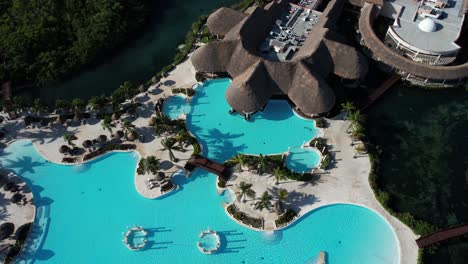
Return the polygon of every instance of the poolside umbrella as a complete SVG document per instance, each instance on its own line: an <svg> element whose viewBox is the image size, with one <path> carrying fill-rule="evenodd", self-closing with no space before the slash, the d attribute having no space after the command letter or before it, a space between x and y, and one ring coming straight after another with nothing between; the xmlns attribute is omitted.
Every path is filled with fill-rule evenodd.
<svg viewBox="0 0 468 264"><path fill-rule="evenodd" d="M107 136L103 135L100 135L97 139L98 142L102 144L106 142L107 140Z"/></svg>
<svg viewBox="0 0 468 264"><path fill-rule="evenodd" d="M144 90L146 90L144 85L140 85L138 88L139 92L142 93L146 91Z"/></svg>
<svg viewBox="0 0 468 264"><path fill-rule="evenodd" d="M132 130L127 136L127 138L129 141L133 141L137 139L138 137L138 133L136 131Z"/></svg>
<svg viewBox="0 0 468 264"><path fill-rule="evenodd" d="M17 203L18 203L23 199L23 195L19 193L16 193L12 196L11 201L16 204Z"/></svg>
<svg viewBox="0 0 468 264"><path fill-rule="evenodd" d="M122 130L118 130L117 132L116 130L115 137L118 139L122 139L124 136L124 132Z"/></svg>
<svg viewBox="0 0 468 264"><path fill-rule="evenodd" d="M4 185L3 189L6 191L9 191L13 189L16 185L16 183L14 182L8 182L8 183Z"/></svg>
<svg viewBox="0 0 468 264"><path fill-rule="evenodd" d="M0 225L0 240L3 240L7 238L13 234L15 226L13 223L9 222L8 222Z"/></svg>
<svg viewBox="0 0 468 264"><path fill-rule="evenodd" d="M42 118L40 122L41 126L47 126L49 124L49 120L46 118Z"/></svg>
<svg viewBox="0 0 468 264"><path fill-rule="evenodd" d="M91 140L84 140L82 144L84 148L88 148L92 146L92 144L93 144Z"/></svg>
<svg viewBox="0 0 468 264"><path fill-rule="evenodd" d="M160 171L156 174L155 180L156 179L158 181L162 181L165 177L165 173Z"/></svg>
<svg viewBox="0 0 468 264"><path fill-rule="evenodd" d="M158 82L156 81L158 81L156 77L154 77L156 76L152 77L151 82L154 84Z"/></svg>
<svg viewBox="0 0 468 264"><path fill-rule="evenodd" d="M63 154L70 151L70 148L68 146L64 145L63 145L59 148L59 152Z"/></svg>
<svg viewBox="0 0 468 264"><path fill-rule="evenodd" d="M119 117L118 113L113 113L111 117L112 120L115 121L119 119Z"/></svg>
<svg viewBox="0 0 468 264"><path fill-rule="evenodd" d="M81 119L80 118L79 114L75 114L73 118L73 120L75 123L79 123Z"/></svg>
<svg viewBox="0 0 468 264"><path fill-rule="evenodd" d="M64 122L63 118L61 116L57 116L57 117L54 123L57 124L62 125Z"/></svg>
<svg viewBox="0 0 468 264"><path fill-rule="evenodd" d="M154 126L156 123L154 117L151 117L149 121L148 122L149 127L150 126Z"/></svg>

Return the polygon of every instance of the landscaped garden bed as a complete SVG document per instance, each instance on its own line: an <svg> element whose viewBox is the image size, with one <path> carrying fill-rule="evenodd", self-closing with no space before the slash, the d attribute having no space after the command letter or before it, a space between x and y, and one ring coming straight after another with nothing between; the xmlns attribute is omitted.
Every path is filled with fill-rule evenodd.
<svg viewBox="0 0 468 264"><path fill-rule="evenodd" d="M227 207L227 209L228 213L234 217L237 220L241 222L246 225L251 226L255 228L259 228L259 229L263 228L263 220L259 218L255 218L249 216L243 212L239 211L237 207L233 204L232 204Z"/></svg>

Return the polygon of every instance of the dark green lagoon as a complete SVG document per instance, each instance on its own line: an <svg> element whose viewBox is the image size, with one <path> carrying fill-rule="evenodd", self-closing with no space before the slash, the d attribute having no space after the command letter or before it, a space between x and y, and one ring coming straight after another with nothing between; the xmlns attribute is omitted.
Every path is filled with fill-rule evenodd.
<svg viewBox="0 0 468 264"><path fill-rule="evenodd" d="M141 83L149 79L164 66L171 62L177 48L184 40L185 36L191 25L200 15L205 15L222 6L229 6L239 1L235 0L170 0L156 4L153 16L143 33L135 40L129 41L128 45L115 53L116 55L108 58L94 67L86 70L60 84L44 87L36 87L22 93L33 98L40 98L45 102L52 102L59 98L64 99L71 99L77 97L87 99L94 95L109 94L125 81L131 81L135 83Z"/></svg>
<svg viewBox="0 0 468 264"><path fill-rule="evenodd" d="M464 89L426 90L419 88L413 88L401 87L390 92L370 110L368 125L372 142L380 145L383 151L382 164L382 174L380 178L380 186L391 195L391 206L395 211L410 212L418 218L442 228L458 224L468 223L468 91ZM439 247L434 254L430 254L425 263L467 263L468 255L468 243L466 239L455 239Z"/></svg>

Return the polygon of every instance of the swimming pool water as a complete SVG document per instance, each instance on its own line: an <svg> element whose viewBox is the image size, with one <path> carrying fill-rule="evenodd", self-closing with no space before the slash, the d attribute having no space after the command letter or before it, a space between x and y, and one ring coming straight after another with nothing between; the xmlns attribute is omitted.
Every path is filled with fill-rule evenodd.
<svg viewBox="0 0 468 264"><path fill-rule="evenodd" d="M138 195L134 185L134 172L138 157L135 152L109 154L81 166L65 166L46 162L29 141L21 140L15 142L5 149L0 157L1 166L13 170L24 178L33 191L37 213L30 240L17 263L222 263L309 263L315 260L320 251L327 251L329 264L363 263L382 264L399 262L398 244L394 232L384 219L372 211L363 207L345 204L337 204L320 208L303 217L285 229L271 233L253 231L240 226L228 217L221 205L227 197L216 194L216 176L197 169L188 180L183 173L175 173L173 181L180 186L176 191L160 199L150 200ZM223 120L241 118L227 115L227 109L223 115L215 111L205 112L199 110L215 99L209 101L207 96L217 96L211 89L203 89L192 111L189 125L204 144L204 154L222 161L240 149L248 153L275 153L287 150L288 145L300 144L315 133L312 122L294 117L291 111L284 113L286 107L281 101L268 104L271 110L255 116L256 122L237 122L246 131ZM122 241L122 232L134 223L148 230L148 243L146 249L139 251L129 251ZM200 231L208 227L217 231L221 239L221 247L217 253L212 255L201 254L196 245ZM228 82L213 82L219 88L227 87ZM215 121L219 122L208 128L204 125ZM284 121L288 125L278 125Z"/></svg>
<svg viewBox="0 0 468 264"><path fill-rule="evenodd" d="M163 105L163 111L169 118L174 120L180 118L184 113L187 114L191 112L191 108L190 103L188 103L185 95L180 94L176 94L167 98Z"/></svg>
<svg viewBox="0 0 468 264"><path fill-rule="evenodd" d="M287 151L288 147L295 148L317 136L319 132L315 127L314 121L301 118L295 115L288 102L284 100L270 100L263 111L253 115L250 121L246 121L243 116L236 114L229 115L230 107L226 101L225 94L230 83L229 79L206 81L202 86L196 89L195 95L191 102L193 106L187 117L187 127L197 138L203 147L204 154L216 161L223 162L238 153L251 154L279 154Z"/></svg>
<svg viewBox="0 0 468 264"><path fill-rule="evenodd" d="M298 147L298 148L291 149L290 154L286 158L285 162L287 167L292 170L299 173L303 172L308 173L314 168L318 166L320 162L320 156L317 150L306 148L302 148Z"/></svg>

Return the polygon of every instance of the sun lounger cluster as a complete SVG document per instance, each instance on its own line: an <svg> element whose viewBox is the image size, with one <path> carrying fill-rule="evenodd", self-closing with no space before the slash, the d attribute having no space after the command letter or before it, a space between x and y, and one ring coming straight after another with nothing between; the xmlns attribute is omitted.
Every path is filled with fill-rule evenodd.
<svg viewBox="0 0 468 264"><path fill-rule="evenodd" d="M160 187L163 183L164 182L160 182L155 179L148 178L147 180L146 178L146 184L149 189L152 189L156 187Z"/></svg>
<svg viewBox="0 0 468 264"><path fill-rule="evenodd" d="M131 250L139 250L143 249L146 245L147 241L147 232L144 228L140 226L135 225L131 228L127 227L128 230L124 235L123 243ZM139 243L135 243L134 239L137 234L143 236L142 242Z"/></svg>

